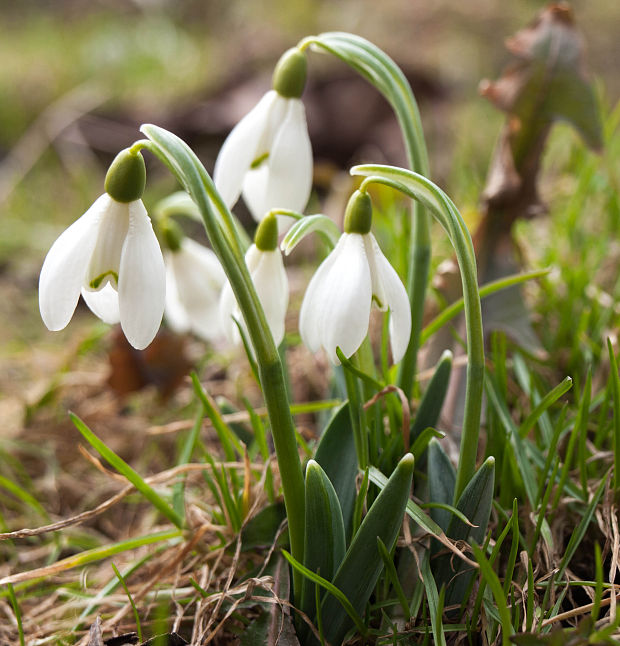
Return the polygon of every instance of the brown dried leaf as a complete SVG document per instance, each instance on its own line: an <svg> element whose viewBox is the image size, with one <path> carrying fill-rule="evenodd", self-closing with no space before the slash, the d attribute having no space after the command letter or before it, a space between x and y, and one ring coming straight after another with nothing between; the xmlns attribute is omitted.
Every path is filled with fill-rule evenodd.
<svg viewBox="0 0 620 646"><path fill-rule="evenodd" d="M191 368L191 364L185 353L185 339L165 329L160 329L152 343L144 350L140 351L133 348L127 341L119 328L115 333L112 346L109 352L109 359L111 370L108 382L111 388L121 395L125 395L131 392L139 390L149 385L155 385L163 399L167 398L180 384Z"/></svg>
<svg viewBox="0 0 620 646"><path fill-rule="evenodd" d="M507 48L519 59L505 70L501 78L494 82L486 80L481 83L480 92L502 110L508 113L509 117L496 150L484 194L487 204L519 204L521 215L532 215L527 211L533 206L538 211L535 183L545 139L553 122L561 119L570 122L581 134L591 148L600 149L602 140L602 127L594 91L585 68L583 40L576 28L572 12L565 3L549 5L534 22L507 41Z"/></svg>

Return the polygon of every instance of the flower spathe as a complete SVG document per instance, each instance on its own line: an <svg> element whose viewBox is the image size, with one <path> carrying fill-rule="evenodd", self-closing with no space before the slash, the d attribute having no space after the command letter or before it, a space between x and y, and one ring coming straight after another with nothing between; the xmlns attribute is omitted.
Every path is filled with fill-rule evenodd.
<svg viewBox="0 0 620 646"><path fill-rule="evenodd" d="M210 249L184 236L178 249L166 251L164 256L166 268L166 293L165 316L171 328L180 334L190 331L205 340L213 341L221 337L223 332L219 314L219 301L222 288L226 282L225 273L215 253Z"/></svg>
<svg viewBox="0 0 620 646"><path fill-rule="evenodd" d="M271 250L261 250L253 243L246 253L245 260L258 297L264 310L266 320L276 346L283 341L285 330L285 317L289 300L288 281L281 254L278 248ZM231 342L239 343L240 337L235 319L245 328L245 324L241 317L240 311L231 287L228 282L222 292L220 303L220 315L226 336Z"/></svg>
<svg viewBox="0 0 620 646"><path fill-rule="evenodd" d="M304 297L300 312L300 333L305 345L313 352L324 349L332 363L340 364L335 348L339 348L348 359L359 347L368 333L371 306L373 301L381 311L390 310L389 334L393 360L396 364L403 356L407 347L411 331L410 307L406 291L398 275L380 249L372 233L343 233L332 252L321 264L311 280Z"/></svg>
<svg viewBox="0 0 620 646"><path fill-rule="evenodd" d="M81 293L89 308L106 323L120 323L127 340L135 349L143 349L153 340L163 317L165 294L165 272L162 252L141 199L125 202L117 201L104 192L83 215L64 231L51 247L44 261L39 280L39 307L44 324L52 331L63 329L71 320Z"/></svg>
<svg viewBox="0 0 620 646"><path fill-rule="evenodd" d="M217 158L214 171L214 182L228 207L233 208L241 193L255 220L260 221L271 209L285 209L301 212L307 203L312 185L313 160L303 103L300 99L306 80L306 58L300 50L293 48L282 56L275 69L273 79L273 89L266 93L259 102L233 129L225 141Z"/></svg>

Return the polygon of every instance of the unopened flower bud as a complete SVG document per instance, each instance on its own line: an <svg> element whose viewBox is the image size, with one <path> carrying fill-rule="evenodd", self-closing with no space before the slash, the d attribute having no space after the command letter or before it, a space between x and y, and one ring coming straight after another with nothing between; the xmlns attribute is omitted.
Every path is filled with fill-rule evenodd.
<svg viewBox="0 0 620 646"><path fill-rule="evenodd" d="M138 200L142 197L145 188L146 180L146 172L144 160L141 154L132 152L127 148L118 153L109 168L105 180L105 192L117 202L124 203L129 203Z"/></svg>
<svg viewBox="0 0 620 646"><path fill-rule="evenodd" d="M273 213L269 213L260 223L255 234L254 241L257 248L261 251L272 251L277 248L278 240L278 227L277 218Z"/></svg>
<svg viewBox="0 0 620 646"><path fill-rule="evenodd" d="M366 234L370 232L372 220L372 202L370 197L367 193L356 190L350 198L345 211L344 224L344 229L345 233L351 233Z"/></svg>
<svg viewBox="0 0 620 646"><path fill-rule="evenodd" d="M167 217L159 226L159 227L165 246L169 249L174 252L178 251L181 247L184 235L178 224Z"/></svg>
<svg viewBox="0 0 620 646"><path fill-rule="evenodd" d="M306 57L298 48L293 48L286 51L279 60L274 71L272 83L273 89L281 96L285 98L300 98L303 92L305 86L307 73L307 62Z"/></svg>

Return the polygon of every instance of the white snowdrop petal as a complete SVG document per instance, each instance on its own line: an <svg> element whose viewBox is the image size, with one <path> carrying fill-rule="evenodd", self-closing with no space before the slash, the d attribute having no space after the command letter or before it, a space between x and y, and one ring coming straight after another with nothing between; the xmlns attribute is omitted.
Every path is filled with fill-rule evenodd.
<svg viewBox="0 0 620 646"><path fill-rule="evenodd" d="M138 200L129 204L130 219L128 233L123 247L120 264L118 289L121 326L129 343L137 349L143 349L152 341L161 323L165 302L165 269L161 250L150 221L142 202Z"/></svg>
<svg viewBox="0 0 620 646"><path fill-rule="evenodd" d="M106 283L104 287L96 291L85 288L81 291L84 300L91 311L104 322L111 325L119 323L120 319L118 293L110 283Z"/></svg>
<svg viewBox="0 0 620 646"><path fill-rule="evenodd" d="M257 251L259 256L250 272L269 327L276 345L280 344L284 338L285 328L285 318L289 300L288 281L279 249L272 251ZM247 262L249 269L251 262Z"/></svg>
<svg viewBox="0 0 620 646"><path fill-rule="evenodd" d="M386 311L388 306L380 270L377 266L377 249L380 255L381 252L372 233L368 233L363 235L364 244L370 270L372 295L374 299L374 304L382 311Z"/></svg>
<svg viewBox="0 0 620 646"><path fill-rule="evenodd" d="M267 126L271 108L277 98L277 93L273 90L266 93L254 108L244 117L237 124L230 133L221 148L216 161L213 176L216 187L229 208L235 204L241 192L244 176L257 156L258 148Z"/></svg>
<svg viewBox="0 0 620 646"><path fill-rule="evenodd" d="M344 355L348 358L358 349L368 332L372 292L370 272L361 234L342 234L343 244L337 259L331 268L330 275L332 279L326 287L322 305L324 309L324 315L319 322L322 344L333 364L339 363L335 350L339 346Z"/></svg>
<svg viewBox="0 0 620 646"><path fill-rule="evenodd" d="M50 249L43 263L39 281L39 307L44 324L52 331L63 329L71 319L78 301L92 252L96 243L98 228L102 215L108 206L110 198L105 194L98 198L86 212L60 235Z"/></svg>
<svg viewBox="0 0 620 646"><path fill-rule="evenodd" d="M243 320L240 314L233 291L229 283L226 283L221 294L219 303L220 323L228 341L234 344L240 343L241 339L237 325L234 319L239 320L243 325Z"/></svg>
<svg viewBox="0 0 620 646"><path fill-rule="evenodd" d="M255 169L248 170L243 179L242 193L244 201L251 213L255 221L260 222L271 208L266 200L266 189L269 179L269 165L265 162Z"/></svg>
<svg viewBox="0 0 620 646"><path fill-rule="evenodd" d="M322 262L312 277L305 292L299 315L299 329L302 340L311 352L317 352L322 344L320 332L320 322L326 314L326 310L324 306L325 293L332 281L331 269L336 262L344 243L342 236L333 250Z"/></svg>
<svg viewBox="0 0 620 646"><path fill-rule="evenodd" d="M85 287L97 289L101 288L108 282L112 283L113 287L117 289L117 278L119 273L120 261L123 245L126 238L129 225L129 204L121 203L110 198L106 209L102 216L98 231L96 243L91 256L85 281Z"/></svg>
<svg viewBox="0 0 620 646"><path fill-rule="evenodd" d="M180 300L173 262L174 252L168 251L164 255L166 271L165 318L171 329L180 334L188 332L190 328L189 318Z"/></svg>
<svg viewBox="0 0 620 646"><path fill-rule="evenodd" d="M194 268L194 272L198 273L213 289L220 290L226 282L226 275L217 256L211 249L200 244L187 237L182 240L181 249L184 257L188 258L188 261L192 263Z"/></svg>
<svg viewBox="0 0 620 646"><path fill-rule="evenodd" d="M411 332L411 313L409 299L405 288L399 276L382 252L376 240L372 234L368 234L374 251L374 264L376 268L378 280L381 284L390 313L389 330L393 361L397 363L402 359L409 343Z"/></svg>
<svg viewBox="0 0 620 646"><path fill-rule="evenodd" d="M267 163L269 168L268 179L265 189L264 202L264 212L274 208L282 208L302 212L308 201L312 185L313 171L313 163L312 150L308 134L304 105L299 99L289 99L287 113L274 138Z"/></svg>
<svg viewBox="0 0 620 646"><path fill-rule="evenodd" d="M170 263L173 269L173 274L176 280L175 288L178 292L179 301L189 321L189 327L197 334L204 339L210 341L217 339L222 334L218 306L221 288L225 281L225 274L214 252L190 239L184 238L181 249L171 254Z"/></svg>

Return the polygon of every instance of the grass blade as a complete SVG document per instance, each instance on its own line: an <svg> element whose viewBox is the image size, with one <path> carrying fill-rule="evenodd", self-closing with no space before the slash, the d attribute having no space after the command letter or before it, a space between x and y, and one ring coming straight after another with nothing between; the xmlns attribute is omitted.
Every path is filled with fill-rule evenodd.
<svg viewBox="0 0 620 646"><path fill-rule="evenodd" d="M116 470L127 478L146 499L178 528L182 528L184 523L182 518L156 493L154 489L147 484L138 473L113 451L89 429L83 421L73 413L70 414L71 419L86 441L108 461Z"/></svg>

